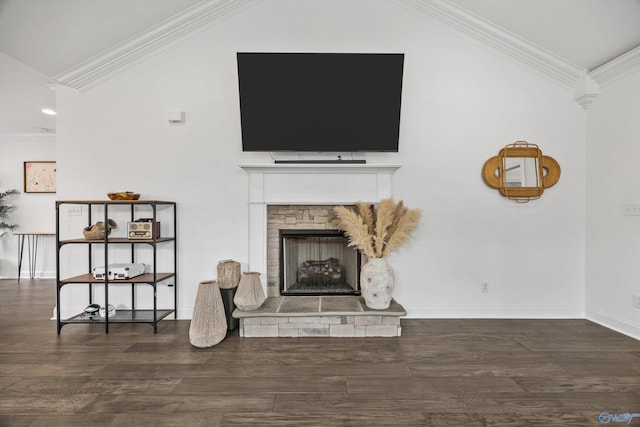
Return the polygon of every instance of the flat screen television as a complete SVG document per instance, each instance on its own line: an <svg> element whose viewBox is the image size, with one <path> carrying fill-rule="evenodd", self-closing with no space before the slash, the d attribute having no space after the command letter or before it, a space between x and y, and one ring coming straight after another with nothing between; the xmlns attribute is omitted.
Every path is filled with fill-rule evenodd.
<svg viewBox="0 0 640 427"><path fill-rule="evenodd" d="M243 151L351 152L398 152L398 147L404 55L400 53L266 53L238 52L237 57Z"/></svg>

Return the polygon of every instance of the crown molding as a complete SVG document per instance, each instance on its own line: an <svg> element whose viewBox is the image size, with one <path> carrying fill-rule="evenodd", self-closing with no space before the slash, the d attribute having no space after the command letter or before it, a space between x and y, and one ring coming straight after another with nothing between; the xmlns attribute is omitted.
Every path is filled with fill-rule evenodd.
<svg viewBox="0 0 640 427"><path fill-rule="evenodd" d="M57 83L83 91L90 89L151 56L162 51L224 19L254 6L263 0L204 0L179 14L141 34L84 62L73 68L53 77ZM583 83L586 70L480 17L448 0L393 0L399 5L413 12L429 17L475 42L532 70L569 91L579 91ZM589 72L588 76L601 88L639 71L640 67L640 46ZM575 92L577 102L586 107L596 98L598 90L590 90L579 94Z"/></svg>
<svg viewBox="0 0 640 427"><path fill-rule="evenodd" d="M596 68L589 73L592 79L600 85L600 87L605 87L613 83L640 72L640 46L639 46Z"/></svg>
<svg viewBox="0 0 640 427"><path fill-rule="evenodd" d="M256 4L262 0L204 0L145 32L86 61L71 69L54 76L53 79L59 83L83 91L89 89L149 57L166 49L187 38L192 36L205 29L210 25L242 11Z"/></svg>
<svg viewBox="0 0 640 427"><path fill-rule="evenodd" d="M573 91L584 69L498 26L447 0L396 0L396 2L408 6L412 9L437 20L449 27L454 29L476 42L489 48L538 72L548 79L568 90Z"/></svg>

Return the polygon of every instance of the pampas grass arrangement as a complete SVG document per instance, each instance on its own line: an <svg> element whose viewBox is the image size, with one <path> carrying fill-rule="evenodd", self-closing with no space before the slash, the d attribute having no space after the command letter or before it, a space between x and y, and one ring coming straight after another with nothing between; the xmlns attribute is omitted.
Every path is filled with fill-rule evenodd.
<svg viewBox="0 0 640 427"><path fill-rule="evenodd" d="M422 216L419 210L406 208L402 201L396 203L391 199L384 199L377 206L362 202L356 202L353 208L341 206L334 207L335 218L334 225L345 233L349 241L349 246L356 247L363 254L369 258L384 258L405 244L410 238L413 232L418 226Z"/></svg>

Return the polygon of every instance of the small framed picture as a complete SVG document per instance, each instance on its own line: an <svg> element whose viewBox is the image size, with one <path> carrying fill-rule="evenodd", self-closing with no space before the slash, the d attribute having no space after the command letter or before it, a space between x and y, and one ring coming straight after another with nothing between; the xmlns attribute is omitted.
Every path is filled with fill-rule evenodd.
<svg viewBox="0 0 640 427"><path fill-rule="evenodd" d="M56 174L57 170L55 161L24 161L24 193L55 193L57 188L56 185Z"/></svg>

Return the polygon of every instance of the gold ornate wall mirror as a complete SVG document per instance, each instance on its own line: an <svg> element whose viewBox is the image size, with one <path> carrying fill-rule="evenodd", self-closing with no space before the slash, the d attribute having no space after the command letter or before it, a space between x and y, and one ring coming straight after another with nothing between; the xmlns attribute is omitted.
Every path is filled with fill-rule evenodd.
<svg viewBox="0 0 640 427"><path fill-rule="evenodd" d="M489 187L499 190L502 195L519 203L523 203L540 198L545 189L553 186L558 182L560 175L560 167L557 161L549 156L545 156L537 145L522 141L517 141L500 150L497 156L492 157L485 162L482 171L482 175L485 182Z"/></svg>

